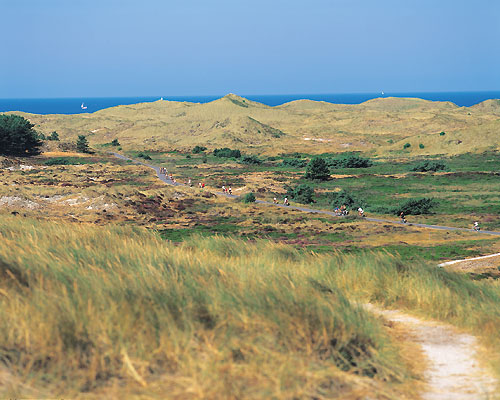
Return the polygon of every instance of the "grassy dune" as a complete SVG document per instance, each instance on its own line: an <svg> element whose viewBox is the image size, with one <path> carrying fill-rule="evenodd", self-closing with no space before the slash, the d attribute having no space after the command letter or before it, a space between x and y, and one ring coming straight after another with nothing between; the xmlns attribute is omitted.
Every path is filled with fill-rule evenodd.
<svg viewBox="0 0 500 400"><path fill-rule="evenodd" d="M1 386L2 396L98 396L118 397L140 395L177 398L354 398L363 393L373 392L382 398L402 398L401 383L413 381L407 364L375 318L348 301L371 302L405 309L447 321L479 334L490 349L489 357L500 376L498 328L500 324L500 291L497 284L471 281L467 277L424 265L405 265L389 254L369 253L355 256L303 254L288 246L259 241L253 243L227 238L192 238L177 247L142 229L109 225L105 227L48 222L5 217L0 224L0 375L9 374L8 385Z"/></svg>
<svg viewBox="0 0 500 400"><path fill-rule="evenodd" d="M20 113L37 125L37 129L47 134L55 130L60 134L62 140L75 140L78 134L88 135L91 145L107 143L117 137L125 150L163 150L175 148L190 148L196 145L204 145L210 148L227 146L240 148L255 153L272 154L297 151L312 153L336 152L349 150L370 151L382 155L407 156L437 154L459 154L471 151L476 152L499 149L496 137L499 125L500 104L496 101L487 101L472 107L459 107L449 102L433 102L420 99L400 98L384 98L371 100L358 105L348 105L300 100L275 107L271 107L230 94L220 99L205 104L182 102L161 101L108 108L91 114L65 115L39 115ZM410 143L411 147L403 152L404 143ZM445 131L447 135L439 136L440 131Z"/></svg>
<svg viewBox="0 0 500 400"><path fill-rule="evenodd" d="M395 393L392 386L409 378L404 363L377 321L361 309L350 304L342 292L327 276L344 261L300 254L292 248L263 241L252 244L230 239L193 239L180 246L175 246L142 229L111 226L104 227L5 218L0 223L0 375L9 374L8 384L1 387L6 396L104 396L118 397L140 395L176 398L302 398L309 397L348 398L373 390L383 398Z"/></svg>

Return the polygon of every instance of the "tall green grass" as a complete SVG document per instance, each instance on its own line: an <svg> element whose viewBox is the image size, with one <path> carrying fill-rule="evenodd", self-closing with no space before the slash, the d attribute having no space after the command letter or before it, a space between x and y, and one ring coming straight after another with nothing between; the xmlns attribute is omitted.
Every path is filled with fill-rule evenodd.
<svg viewBox="0 0 500 400"><path fill-rule="evenodd" d="M178 398L349 398L373 390L384 398L394 392L391 383L403 382L409 376L398 354L376 319L359 307L350 303L333 278L346 262L356 262L354 257L331 259L313 255L302 255L290 247L263 241L251 243L225 238L192 238L176 246L143 229L114 226L105 227L26 220L8 217L0 221L0 361L15 378L6 395L13 397L29 395L26 384L45 395L74 396L87 395L114 397L144 396ZM393 262L391 256L383 256L379 262Z"/></svg>

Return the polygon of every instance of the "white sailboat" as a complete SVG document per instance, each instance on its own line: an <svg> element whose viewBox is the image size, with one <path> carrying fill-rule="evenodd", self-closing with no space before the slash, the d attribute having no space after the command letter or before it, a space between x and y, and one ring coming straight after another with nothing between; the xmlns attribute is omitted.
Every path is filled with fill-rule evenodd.
<svg viewBox="0 0 500 400"><path fill-rule="evenodd" d="M82 101L81 108L82 110L86 110L87 109L87 105L86 107Z"/></svg>

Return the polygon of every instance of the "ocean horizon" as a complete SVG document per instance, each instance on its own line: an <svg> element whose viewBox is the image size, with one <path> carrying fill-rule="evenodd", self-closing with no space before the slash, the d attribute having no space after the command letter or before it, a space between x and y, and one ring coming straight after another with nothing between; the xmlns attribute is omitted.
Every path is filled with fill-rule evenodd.
<svg viewBox="0 0 500 400"><path fill-rule="evenodd" d="M91 113L110 107L156 101L162 99L172 101L178 101L198 103L205 103L219 99L223 95L187 96L163 96L124 97L92 97L70 98L56 98L0 99L0 112L24 112L36 114L72 114ZM269 106L277 106L292 101L304 99L316 101L323 101L336 104L359 104L372 99L384 97L400 97L419 98L432 101L448 101L460 106L469 107L489 99L500 99L500 91L476 91L474 92L439 92L365 93L321 94L287 94L265 95L242 95L240 96Z"/></svg>

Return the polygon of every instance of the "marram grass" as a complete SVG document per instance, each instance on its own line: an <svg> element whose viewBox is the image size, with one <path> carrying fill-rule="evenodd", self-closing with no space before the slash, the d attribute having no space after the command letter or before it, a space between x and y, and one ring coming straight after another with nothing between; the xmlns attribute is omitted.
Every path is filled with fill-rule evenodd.
<svg viewBox="0 0 500 400"><path fill-rule="evenodd" d="M215 399L250 398L351 398L374 392L378 398L402 398L397 384L413 379L378 320L355 304L369 301L390 307L412 310L421 314L448 321L480 335L490 349L489 356L499 372L500 291L496 283L471 281L467 277L425 265L407 265L388 254L367 253L353 256L303 254L291 247L266 241L251 242L221 237L204 238L194 237L177 246L144 229L110 225L103 227L90 225L46 222L5 216L0 222L0 395L11 397L70 397Z"/></svg>
<svg viewBox="0 0 500 400"><path fill-rule="evenodd" d="M300 254L290 247L263 241L253 243L224 238L194 238L178 247L143 229L115 226L99 227L90 225L46 222L6 217L0 223L0 368L9 374L9 384L0 386L3 395L33 397L63 396L84 397L235 398L349 398L364 391L376 390L381 397L391 396L390 384L404 381L408 375L398 353L376 319L359 307L351 304L329 277L328 269L339 268L343 260Z"/></svg>

